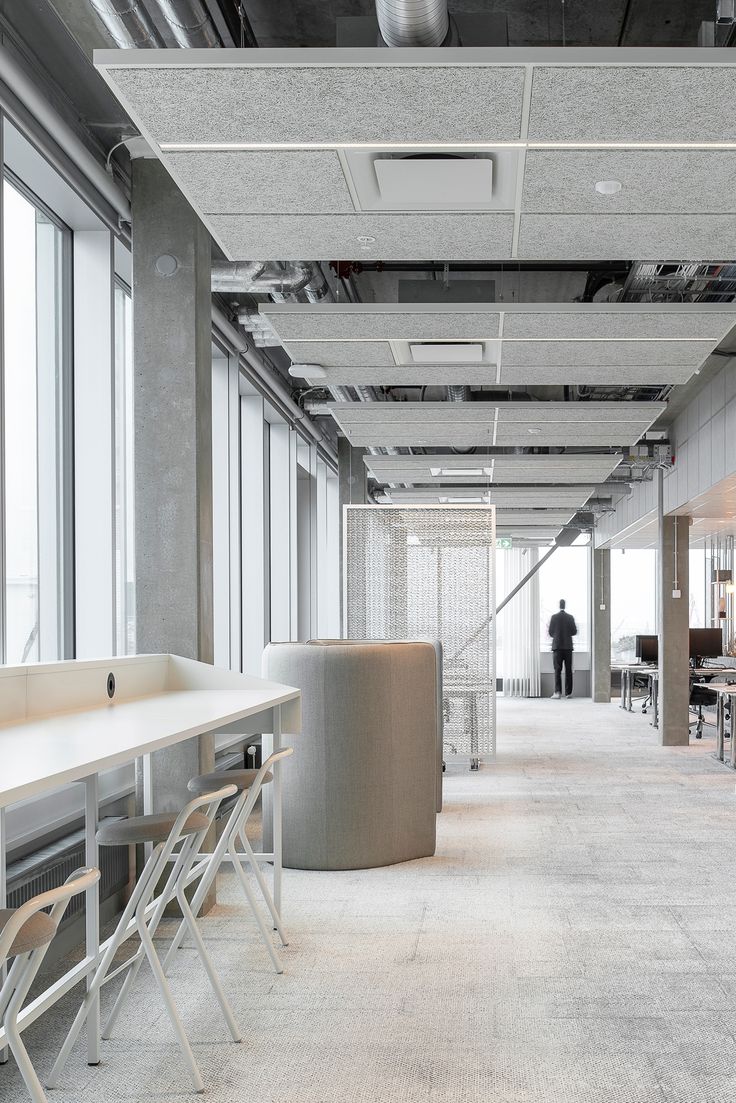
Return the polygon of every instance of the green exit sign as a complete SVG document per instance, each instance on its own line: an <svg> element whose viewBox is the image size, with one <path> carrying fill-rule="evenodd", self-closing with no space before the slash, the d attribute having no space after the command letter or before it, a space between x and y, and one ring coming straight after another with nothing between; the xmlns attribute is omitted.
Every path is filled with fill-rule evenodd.
<svg viewBox="0 0 736 1103"><path fill-rule="evenodd" d="M502 537L496 539L496 546L497 550L507 550L512 548L512 539L509 537Z"/></svg>

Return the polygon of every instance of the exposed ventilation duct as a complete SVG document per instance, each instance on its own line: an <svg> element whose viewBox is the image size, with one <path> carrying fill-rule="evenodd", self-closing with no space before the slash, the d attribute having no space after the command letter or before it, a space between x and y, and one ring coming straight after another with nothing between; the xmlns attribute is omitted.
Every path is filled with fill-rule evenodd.
<svg viewBox="0 0 736 1103"><path fill-rule="evenodd" d="M450 28L447 4L447 0L376 0L376 10L381 36L388 47L441 47L448 37Z"/></svg>
<svg viewBox="0 0 736 1103"><path fill-rule="evenodd" d="M165 48L166 44L142 0L89 0L90 4L119 48ZM154 5L168 26L177 46L184 48L216 48L224 45L212 19L202 0L149 0L148 6Z"/></svg>
<svg viewBox="0 0 736 1103"><path fill-rule="evenodd" d="M317 264L309 262L299 262L281 267L261 261L241 262L215 262L212 266L212 290L218 292L260 294L291 296L303 293L308 302L319 302L327 296L329 288Z"/></svg>
<svg viewBox="0 0 736 1103"><path fill-rule="evenodd" d="M454 402L465 402L469 400L469 387L462 385L447 385L447 396L449 401Z"/></svg>
<svg viewBox="0 0 736 1103"><path fill-rule="evenodd" d="M90 5L106 28L118 47L123 48L165 48L165 43L144 5L138 0L89 0Z"/></svg>
<svg viewBox="0 0 736 1103"><path fill-rule="evenodd" d="M218 48L224 45L205 5L199 0L153 0L168 23L177 46L184 48Z"/></svg>

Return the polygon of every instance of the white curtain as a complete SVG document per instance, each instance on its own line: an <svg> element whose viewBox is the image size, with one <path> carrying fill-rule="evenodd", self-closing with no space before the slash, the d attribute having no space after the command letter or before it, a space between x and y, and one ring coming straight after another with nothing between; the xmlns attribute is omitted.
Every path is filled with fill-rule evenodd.
<svg viewBox="0 0 736 1103"><path fill-rule="evenodd" d="M504 659L503 694L512 697L537 697L541 695L539 577L538 572L530 579L501 612L503 620ZM507 593L521 580L538 561L538 548L513 548L505 552L505 569Z"/></svg>

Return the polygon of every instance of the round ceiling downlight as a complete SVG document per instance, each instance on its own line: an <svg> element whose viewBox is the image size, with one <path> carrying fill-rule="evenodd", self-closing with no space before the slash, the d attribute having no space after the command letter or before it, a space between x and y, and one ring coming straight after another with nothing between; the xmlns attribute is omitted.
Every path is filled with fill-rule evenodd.
<svg viewBox="0 0 736 1103"><path fill-rule="evenodd" d="M622 185L621 181L615 180L601 180L595 183L595 190L600 194L606 196L610 196L618 194L622 189Z"/></svg>

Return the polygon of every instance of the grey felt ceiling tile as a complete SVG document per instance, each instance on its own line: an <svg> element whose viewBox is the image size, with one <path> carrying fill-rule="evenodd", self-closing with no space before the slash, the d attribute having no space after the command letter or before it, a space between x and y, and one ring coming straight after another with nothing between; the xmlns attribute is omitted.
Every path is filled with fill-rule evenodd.
<svg viewBox="0 0 736 1103"><path fill-rule="evenodd" d="M498 425L496 437L496 446L529 446L532 440L535 446L577 446L584 447L633 445L639 440L645 428L641 423L621 421L597 423L593 422L575 424L569 423L551 423L543 422L539 427L540 431L533 436L529 435L528 427L522 424L507 423Z"/></svg>
<svg viewBox="0 0 736 1103"><path fill-rule="evenodd" d="M381 312L380 307L353 311L331 310L327 307L290 312L286 309L272 310L269 304L264 304L260 311L267 316L272 327L282 340L347 339L426 340L442 340L495 339L498 335L500 314L496 312L451 311L439 306L431 312L405 310Z"/></svg>
<svg viewBox="0 0 736 1103"><path fill-rule="evenodd" d="M143 122L163 142L256 142L264 144L326 142L396 143L421 141L488 142L519 138L524 77L524 67L369 65L247 65L247 59L239 66L133 68L115 68L110 75L134 117Z"/></svg>
<svg viewBox="0 0 736 1103"><path fill-rule="evenodd" d="M669 215L598 215L530 214L521 215L518 257L524 260L596 260L633 258L651 260L729 260L736 240L736 215L682 215L675 218Z"/></svg>
<svg viewBox="0 0 736 1103"><path fill-rule="evenodd" d="M488 470L493 484L584 484L591 481L604 482L620 462L621 455L576 454L500 455L476 453L471 456L459 456L453 453L439 453L430 455L365 455L364 462L369 474L380 482L448 483L459 482L486 484L489 478Z"/></svg>
<svg viewBox="0 0 736 1103"><path fill-rule="evenodd" d="M593 493L593 487L558 488L554 487L490 487L481 485L466 491L450 486L415 487L409 490L392 491L393 495L403 497L411 494L419 499L431 500L444 495L448 489L453 494L467 493L472 494L484 493L488 495L490 503L508 509L581 509Z"/></svg>
<svg viewBox="0 0 736 1103"><path fill-rule="evenodd" d="M598 214L631 213L717 213L736 212L736 151L716 150L532 150L526 156L522 204L522 210L537 213L593 213ZM600 195L595 188L597 181L616 180L622 184L621 191L613 195Z"/></svg>
<svg viewBox="0 0 736 1103"><path fill-rule="evenodd" d="M653 338L662 339L697 338L719 341L736 322L736 309L726 306L721 310L700 309L687 306L671 309L634 310L625 303L603 312L585 303L585 309L569 309L556 312L508 311L504 312L504 338L541 339L570 339Z"/></svg>
<svg viewBox="0 0 736 1103"><path fill-rule="evenodd" d="M247 259L254 256L283 260L299 260L305 258L322 261L375 259L386 260L431 260L439 256L447 260L508 259L511 255L513 214L422 214L373 214L301 217L264 215L256 216L210 215L206 221L220 240L230 259Z"/></svg>
<svg viewBox="0 0 736 1103"><path fill-rule="evenodd" d="M390 368L389 375L402 370L396 367L390 345L384 341L289 341L286 346L288 352L294 362L302 364L316 364L328 368L334 367L339 374L339 369L352 366L358 368L382 365ZM337 382L336 375L332 377L333 382Z"/></svg>
<svg viewBox="0 0 736 1103"><path fill-rule="evenodd" d="M345 362L339 366L327 367L324 383L340 385L407 386L413 385L428 386L463 385L483 386L495 384L497 377L496 365L482 364L464 365L393 365L384 366L374 365L352 365ZM309 372L304 376L309 379Z"/></svg>
<svg viewBox="0 0 736 1103"><path fill-rule="evenodd" d="M607 366L572 365L558 366L549 365L517 366L505 365L501 367L499 382L504 385L587 385L599 387L650 386L685 383L697 369L698 364L684 365L626 365L618 363L614 368Z"/></svg>
<svg viewBox="0 0 736 1103"><path fill-rule="evenodd" d="M619 366L656 365L687 365L694 371L710 352L714 342L688 341L582 341L504 341L502 355L502 369L507 367L538 366L546 367L597 366L615 368Z"/></svg>
<svg viewBox="0 0 736 1103"><path fill-rule="evenodd" d="M733 141L733 121L731 106L736 98L736 69L732 66L628 65L624 66L587 64L582 66L552 66L536 65L534 69L529 124L529 141L642 142Z"/></svg>
<svg viewBox="0 0 736 1103"><path fill-rule="evenodd" d="M353 213L355 209L336 151L300 151L258 150L239 151L175 152L164 154L163 161L193 206L205 213L279 213L290 214Z"/></svg>

